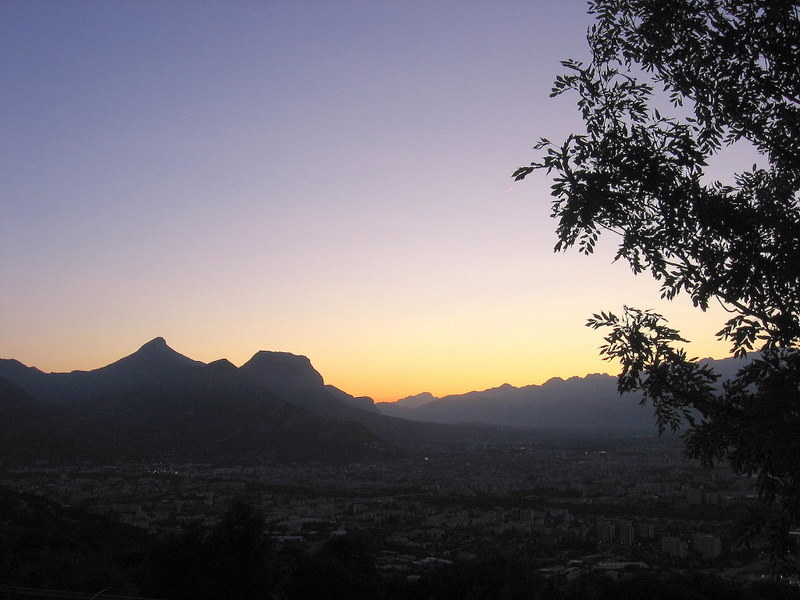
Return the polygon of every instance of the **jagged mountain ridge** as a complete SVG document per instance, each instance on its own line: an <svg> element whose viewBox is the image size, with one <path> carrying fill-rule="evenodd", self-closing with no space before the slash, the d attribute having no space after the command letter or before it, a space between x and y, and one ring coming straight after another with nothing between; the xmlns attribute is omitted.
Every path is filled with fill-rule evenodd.
<svg viewBox="0 0 800 600"><path fill-rule="evenodd" d="M158 385L164 374L196 369L207 365L183 355L170 348L162 337L157 337L143 345L134 353L104 367L89 371L74 371L67 373L46 373L34 367L28 367L13 359L0 359L0 377L16 383L33 397L51 402L66 402L113 395L138 387ZM371 399L354 397L332 386L326 386L321 375L313 367L307 357L283 352L261 351L238 369L226 359L221 359L233 369L245 375L255 383L265 387L278 396L301 407L334 413L339 409L346 411L341 405L355 406L361 409L376 412Z"/></svg>
<svg viewBox="0 0 800 600"><path fill-rule="evenodd" d="M517 387L506 384L493 388L438 398L426 392L392 402L380 402L375 405L382 414L420 421L446 423L481 422L502 425L528 427L631 429L653 431L655 422L652 407L638 405L638 394L629 394L620 396L617 391L617 377L605 374L591 374L584 377L553 378L542 384ZM720 360L706 359L700 362L714 368L721 376L720 381L733 377L746 359L729 358Z"/></svg>
<svg viewBox="0 0 800 600"><path fill-rule="evenodd" d="M640 409L634 397L620 397L616 389L616 378L605 374L595 374L584 377L574 377L567 380L555 378L541 385L531 385L518 388L507 384L485 390L433 399L412 408L407 404L397 407L385 402L376 405L383 414L418 420L444 423L483 422L500 425L563 428L617 428L621 426L627 429L649 431L654 428L652 412Z"/></svg>
<svg viewBox="0 0 800 600"><path fill-rule="evenodd" d="M0 445L7 455L34 455L41 451L59 456L162 457L255 458L271 456L286 460L350 460L395 453L397 444L408 447L422 443L439 443L486 431L481 428L422 423L379 415L371 398L357 398L326 384L307 358L287 353L262 352L241 369L224 359L207 364L187 358L168 347L163 338L155 338L131 355L98 370L48 374L13 359L0 359L0 376L6 385L0 385L0 410L13 414L15 418L0 423Z"/></svg>
<svg viewBox="0 0 800 600"><path fill-rule="evenodd" d="M381 406L386 405L393 405L396 407L401 407L409 409L414 409L433 401L439 400L429 392L423 392L418 394L417 394L400 399L393 403L381 403Z"/></svg>
<svg viewBox="0 0 800 600"><path fill-rule="evenodd" d="M14 382L35 398L55 403L66 402L117 393L140 385L157 381L162 374L203 366L202 362L193 360L171 349L163 338L158 337L145 344L134 353L103 367L89 371L78 370L67 373L45 373L34 367L28 367L13 359L0 359L0 377Z"/></svg>
<svg viewBox="0 0 800 600"><path fill-rule="evenodd" d="M293 384L272 390L224 359L207 364L187 358L168 347L163 338L155 338L134 353L97 370L49 374L9 359L0 360L0 419L0 446L5 456L46 453L62 456L98 457L171 456L215 457L230 456L271 456L288 460L350 460L390 450L392 446L356 419L349 418L352 413L364 413L346 404L349 394L329 395L327 411L340 417L330 420L291 401L304 393L316 393L319 402L326 386L305 357L286 356L282 359L307 364L305 372L297 372ZM261 367L265 371L282 368L267 360Z"/></svg>
<svg viewBox="0 0 800 600"><path fill-rule="evenodd" d="M351 459L392 450L394 445L411 446L486 434L488 426L551 428L654 430L652 411L640 408L635 398L618 398L615 378L603 375L551 380L540 386L513 387L508 384L480 392L436 398L426 392L391 405L380 403L381 415L370 398L356 398L324 382L307 357L281 352L260 352L239 368L223 358L208 364L188 358L171 349L163 338L155 338L132 354L97 370L49 374L11 359L0 359L0 432L3 452L46 449L69 454L101 452L123 455L220 455L277 456L288 459L347 457Z"/></svg>

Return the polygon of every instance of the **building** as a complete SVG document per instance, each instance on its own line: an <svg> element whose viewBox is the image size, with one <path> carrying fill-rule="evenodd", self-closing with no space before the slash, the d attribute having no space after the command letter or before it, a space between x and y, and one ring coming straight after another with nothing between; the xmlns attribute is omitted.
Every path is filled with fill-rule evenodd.
<svg viewBox="0 0 800 600"><path fill-rule="evenodd" d="M669 536L665 536L661 538L661 549L663 553L676 558L686 558L688 555L688 544L677 537Z"/></svg>

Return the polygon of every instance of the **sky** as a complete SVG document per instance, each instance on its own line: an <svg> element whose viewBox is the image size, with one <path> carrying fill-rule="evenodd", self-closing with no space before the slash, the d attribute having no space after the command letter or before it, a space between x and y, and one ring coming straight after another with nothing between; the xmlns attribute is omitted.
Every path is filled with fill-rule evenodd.
<svg viewBox="0 0 800 600"><path fill-rule="evenodd" d="M3 0L0 4L0 346L0 355L50 372L98 368L131 353L157 335L178 352L206 362L225 357L239 366L261 349L306 354L330 385L383 402L426 391L438 396L510 384L520 386L595 372L616 372L597 355L603 334L583 326L593 311L620 310L623 304L658 310L691 339L690 354L721 358L729 348L713 336L727 318L720 309L701 314L684 298L661 303L656 282L612 261L613 241L601 242L594 256L553 252L555 223L550 217L549 181L542 173L514 183L510 173L537 158L532 145L541 137L557 140L582 127L572 97L548 98L561 59L586 57L587 6L578 0L507 1L204 1Z"/></svg>

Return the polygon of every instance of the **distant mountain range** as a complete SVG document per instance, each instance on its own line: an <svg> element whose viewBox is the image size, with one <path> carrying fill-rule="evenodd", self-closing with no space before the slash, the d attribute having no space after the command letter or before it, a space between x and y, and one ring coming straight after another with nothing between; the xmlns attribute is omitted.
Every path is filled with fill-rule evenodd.
<svg viewBox="0 0 800 600"><path fill-rule="evenodd" d="M573 377L566 380L554 378L542 384L516 387L507 384L494 388L438 398L426 392L401 399L396 402L382 402L375 405L380 412L385 415L430 422L449 423L480 422L506 426L594 430L629 430L653 431L655 427L652 408L638 406L639 395L633 394L620 396L617 391L617 377L605 374L593 374L583 377ZM743 364L743 360L730 358L721 360L706 359L702 362L714 367L723 380L733 377Z"/></svg>
<svg viewBox="0 0 800 600"><path fill-rule="evenodd" d="M308 358L284 352L260 351L239 368L224 359L205 364L172 350L163 338L155 338L130 355L98 370L48 374L13 359L0 359L0 453L4 456L36 456L51 455L77 457L141 458L254 459L345 461L398 453L398 449L488 434L495 427L654 431L652 410L639 408L636 399L617 396L615 378L604 374L550 381L540 386L514 387L507 385L479 392L437 398L425 393L392 403L374 403L369 397L358 398L325 383Z"/></svg>
<svg viewBox="0 0 800 600"><path fill-rule="evenodd" d="M653 412L637 406L636 398L629 396L618 396L615 377L603 373L565 379L554 378L541 385L516 387L506 384L495 388L439 398L422 394L402 399L395 403L377 403L382 414L411 419L445 423L482 422L512 426L596 428L616 428L653 430Z"/></svg>

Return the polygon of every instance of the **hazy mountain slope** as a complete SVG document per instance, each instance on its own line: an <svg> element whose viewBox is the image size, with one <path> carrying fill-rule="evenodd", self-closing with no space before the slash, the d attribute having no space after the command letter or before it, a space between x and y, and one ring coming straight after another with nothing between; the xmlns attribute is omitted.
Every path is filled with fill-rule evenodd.
<svg viewBox="0 0 800 600"><path fill-rule="evenodd" d="M712 367L720 376L720 382L730 379L736 376L740 368L752 360L759 357L759 352L754 352L745 357L720 359L715 359L707 358L700 360L700 363Z"/></svg>
<svg viewBox="0 0 800 600"><path fill-rule="evenodd" d="M422 392L422 393L410 396L400 399L395 402L385 402L377 403L376 407L382 414L405 418L413 418L413 411L423 405L439 399L428 392Z"/></svg>
<svg viewBox="0 0 800 600"><path fill-rule="evenodd" d="M481 422L513 426L554 427L652 429L652 411L640 407L633 397L619 397L616 388L616 378L606 375L594 374L582 378L576 377L565 380L555 378L541 385L534 385L517 388L508 384L480 392L448 396L426 403L412 410L413 418L421 420L452 423L463 422Z"/></svg>
<svg viewBox="0 0 800 600"><path fill-rule="evenodd" d="M332 385L326 384L325 387L326 391L341 401L351 406L365 411L380 414L375 406L374 400L370 397L366 396L355 397Z"/></svg>
<svg viewBox="0 0 800 600"><path fill-rule="evenodd" d="M616 388L616 376L595 374L565 380L554 378L541 385L534 385L517 388L506 384L496 388L437 398L425 393L403 399L395 403L377 403L376 407L382 414L423 421L450 423L479 422L522 427L563 427L647 430L653 429L654 419L652 407L638 405L639 396L635 394L620 397ZM703 359L701 363L711 365L721 376L720 382L733 376L755 354L746 359Z"/></svg>

